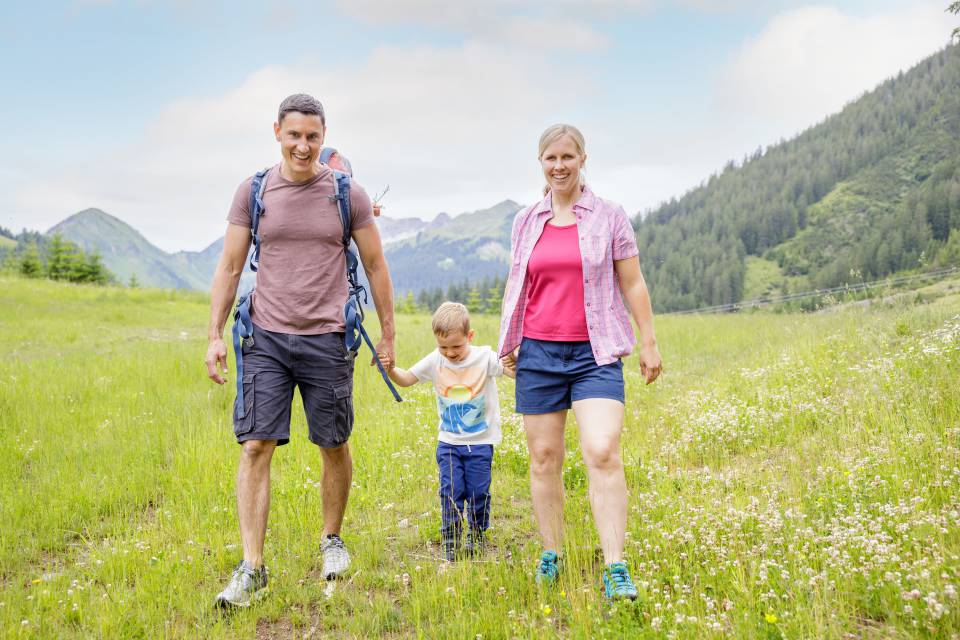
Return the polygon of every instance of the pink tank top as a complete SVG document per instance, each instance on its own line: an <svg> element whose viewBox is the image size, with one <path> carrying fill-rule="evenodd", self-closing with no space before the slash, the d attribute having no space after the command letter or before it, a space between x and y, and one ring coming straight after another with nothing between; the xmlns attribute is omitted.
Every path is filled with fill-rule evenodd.
<svg viewBox="0 0 960 640"><path fill-rule="evenodd" d="M577 224L556 227L547 223L529 258L526 275L527 298L523 324L523 336L545 341L589 341L585 314L582 258L579 245Z"/></svg>

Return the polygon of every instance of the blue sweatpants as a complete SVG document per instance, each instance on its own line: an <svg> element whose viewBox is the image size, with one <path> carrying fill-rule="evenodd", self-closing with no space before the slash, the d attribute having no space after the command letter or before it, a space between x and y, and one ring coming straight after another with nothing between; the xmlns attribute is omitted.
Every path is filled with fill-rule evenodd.
<svg viewBox="0 0 960 640"><path fill-rule="evenodd" d="M453 445L439 441L436 454L439 469L440 495L442 510L442 520L441 535L443 542L454 542L459 541L462 526L462 520L465 515L472 530L481 532L487 530L489 523L491 470L493 454L493 445Z"/></svg>

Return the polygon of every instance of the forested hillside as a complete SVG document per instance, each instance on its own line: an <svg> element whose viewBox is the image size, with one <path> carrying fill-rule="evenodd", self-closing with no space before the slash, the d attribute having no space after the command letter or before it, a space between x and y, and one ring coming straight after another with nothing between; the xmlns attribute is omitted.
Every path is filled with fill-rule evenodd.
<svg viewBox="0 0 960 640"><path fill-rule="evenodd" d="M951 46L894 78L793 139L756 152L739 164L732 162L698 188L651 211L638 222L637 236L644 270L658 310L675 310L740 301L747 294L780 293L882 277L894 272L960 262L960 46Z"/></svg>

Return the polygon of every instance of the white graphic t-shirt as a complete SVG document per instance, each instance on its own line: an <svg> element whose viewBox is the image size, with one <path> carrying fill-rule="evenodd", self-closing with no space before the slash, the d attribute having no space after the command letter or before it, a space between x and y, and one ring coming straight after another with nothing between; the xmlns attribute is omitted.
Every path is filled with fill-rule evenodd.
<svg viewBox="0 0 960 640"><path fill-rule="evenodd" d="M436 349L409 369L422 382L433 381L439 418L439 441L455 445L498 444L501 440L499 402L495 377L503 373L502 366L491 346L470 346L468 355L461 362L453 362L445 358Z"/></svg>

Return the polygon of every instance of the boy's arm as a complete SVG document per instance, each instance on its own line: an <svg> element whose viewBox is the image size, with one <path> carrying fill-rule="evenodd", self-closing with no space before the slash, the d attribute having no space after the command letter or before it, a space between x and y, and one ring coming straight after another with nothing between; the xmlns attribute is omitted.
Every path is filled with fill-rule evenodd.
<svg viewBox="0 0 960 640"><path fill-rule="evenodd" d="M419 379L410 371L395 366L387 370L388 375L393 382L399 386L404 387L409 387L418 383Z"/></svg>

